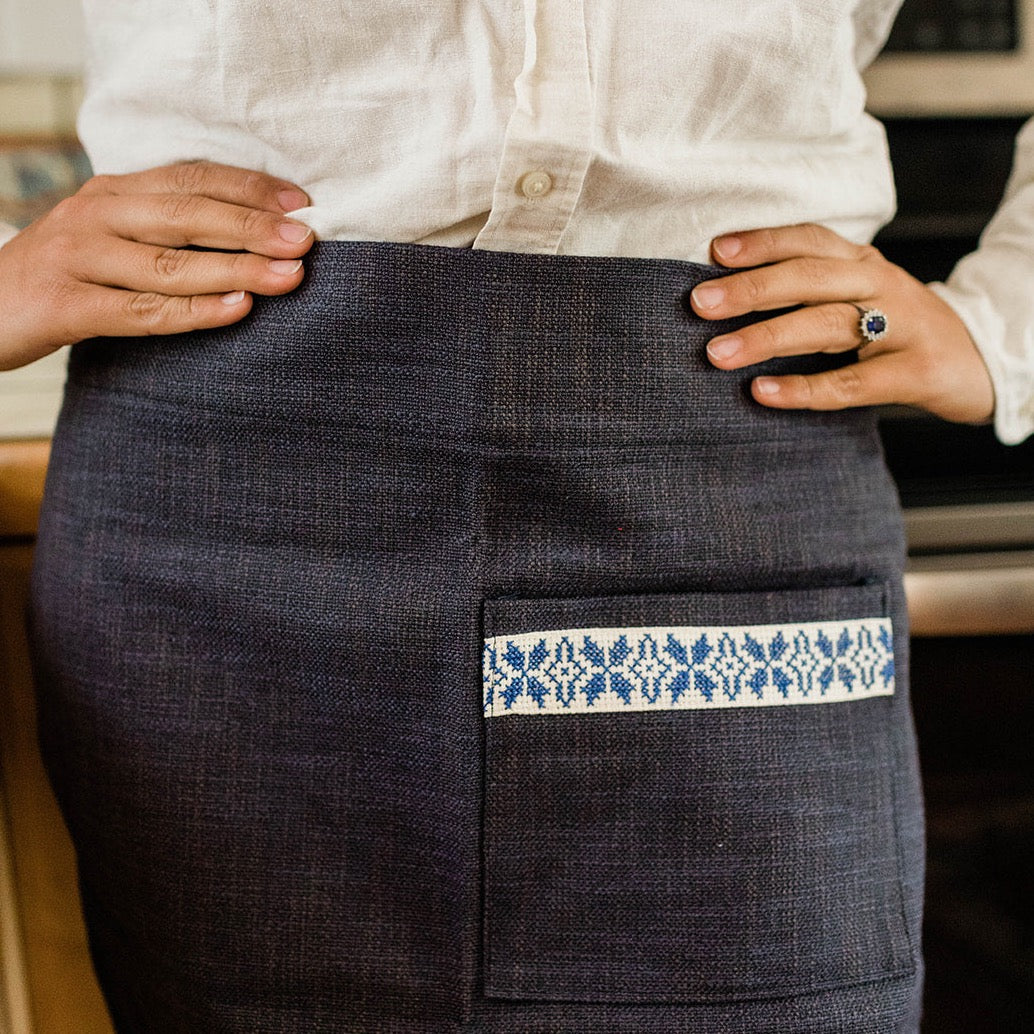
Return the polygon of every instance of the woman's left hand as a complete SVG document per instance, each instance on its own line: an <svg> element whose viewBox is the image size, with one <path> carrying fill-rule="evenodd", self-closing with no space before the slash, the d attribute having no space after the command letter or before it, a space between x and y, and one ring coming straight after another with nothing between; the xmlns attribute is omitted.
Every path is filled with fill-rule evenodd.
<svg viewBox="0 0 1034 1034"><path fill-rule="evenodd" d="M808 224L735 233L717 238L711 246L715 262L744 271L698 285L691 294L693 308L702 318L719 319L796 306L800 308L713 339L707 347L711 363L723 369L738 369L776 357L818 352L835 353L859 349L859 361L834 370L810 375L761 376L754 379L750 388L756 402L772 408L828 410L891 403L915 405L951 421L979 423L992 419L995 397L989 373L966 327L951 307L929 288L883 257L875 247L856 245L822 226ZM887 333L872 343L862 338L856 306L886 313Z"/></svg>

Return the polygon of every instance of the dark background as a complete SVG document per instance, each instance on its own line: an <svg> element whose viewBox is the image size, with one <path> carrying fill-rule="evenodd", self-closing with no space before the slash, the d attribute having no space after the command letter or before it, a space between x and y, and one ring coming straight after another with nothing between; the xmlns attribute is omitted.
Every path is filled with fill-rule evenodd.
<svg viewBox="0 0 1034 1034"><path fill-rule="evenodd" d="M929 841L925 942L927 973L923 1034L1028 1034L1034 1030L1034 887L1031 880L1034 857L1034 636L913 639L912 685L928 815ZM875 240L886 255L924 281L946 279L958 258L977 247L979 234L997 207L1011 167L1014 139L1023 118L887 119L899 199L899 215ZM906 506L1034 500L1034 441L1009 447L998 444L991 429L956 426L906 410L887 410L881 424L889 463Z"/></svg>

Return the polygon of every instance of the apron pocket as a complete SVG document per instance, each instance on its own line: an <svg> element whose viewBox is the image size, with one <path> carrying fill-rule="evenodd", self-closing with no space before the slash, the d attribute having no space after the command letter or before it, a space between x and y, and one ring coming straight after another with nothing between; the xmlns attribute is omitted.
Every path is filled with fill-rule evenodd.
<svg viewBox="0 0 1034 1034"><path fill-rule="evenodd" d="M893 637L886 584L763 593L696 593L572 599L493 599L484 604L484 993L495 998L613 1002L714 1001L805 993L909 973L916 965L904 921L894 810L892 724L895 718Z"/></svg>

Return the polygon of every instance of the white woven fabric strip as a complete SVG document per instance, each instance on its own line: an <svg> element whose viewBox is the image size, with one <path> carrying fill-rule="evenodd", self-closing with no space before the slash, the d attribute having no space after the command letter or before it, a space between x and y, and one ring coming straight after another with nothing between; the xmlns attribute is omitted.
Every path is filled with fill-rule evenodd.
<svg viewBox="0 0 1034 1034"><path fill-rule="evenodd" d="M494 636L484 640L483 667L484 710L487 718L520 714L554 714L681 709L705 709L833 703L894 694L893 629L889 618L875 617L849 620L742 626L684 626L563 629Z"/></svg>

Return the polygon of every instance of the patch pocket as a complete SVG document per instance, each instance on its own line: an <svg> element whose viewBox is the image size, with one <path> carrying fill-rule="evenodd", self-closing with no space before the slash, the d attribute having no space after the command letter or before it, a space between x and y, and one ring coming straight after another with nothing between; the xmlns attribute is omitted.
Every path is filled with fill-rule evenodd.
<svg viewBox="0 0 1034 1034"><path fill-rule="evenodd" d="M904 918L893 799L894 645L886 585L744 594L697 593L576 599L493 599L484 604L484 994L495 998L639 1003L730 1000L802 993L905 974L915 967Z"/></svg>

